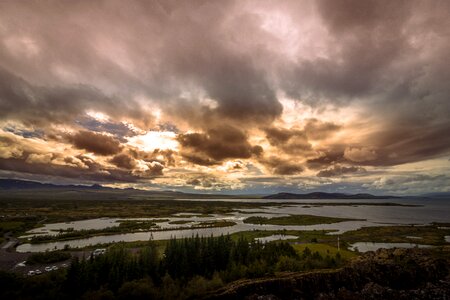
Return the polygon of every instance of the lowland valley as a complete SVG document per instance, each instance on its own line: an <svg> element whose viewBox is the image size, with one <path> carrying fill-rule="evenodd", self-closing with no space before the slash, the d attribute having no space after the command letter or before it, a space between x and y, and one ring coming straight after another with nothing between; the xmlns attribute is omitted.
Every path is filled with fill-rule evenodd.
<svg viewBox="0 0 450 300"><path fill-rule="evenodd" d="M447 199L429 197L404 198L396 197L338 197L305 199L254 196L201 196L176 194L167 199L160 199L148 192L137 190L126 190L80 186L44 186L26 182L15 182L21 186L4 186L0 197L1 219L0 279L5 287L0 291L2 299L270 299L354 299L393 298L444 299L449 292L450 228Z"/></svg>

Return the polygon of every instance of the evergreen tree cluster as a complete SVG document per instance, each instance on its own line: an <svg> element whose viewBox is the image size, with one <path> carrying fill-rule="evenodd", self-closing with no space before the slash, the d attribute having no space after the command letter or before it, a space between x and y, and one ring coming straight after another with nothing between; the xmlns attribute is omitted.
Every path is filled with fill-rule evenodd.
<svg viewBox="0 0 450 300"><path fill-rule="evenodd" d="M181 239L172 239L167 243L164 253L159 253L155 243L151 241L137 253L122 247L112 247L103 255L81 259L75 258L67 270L30 278L22 278L11 273L0 273L0 281L9 283L0 293L1 299L183 299L195 297L216 289L231 281L243 278L252 278L270 275L278 271L296 271L335 266L339 263L340 257L323 257L317 252L313 253L307 248L299 255L289 243L283 242L262 243L241 238L235 241L230 236L210 237L196 237Z"/></svg>

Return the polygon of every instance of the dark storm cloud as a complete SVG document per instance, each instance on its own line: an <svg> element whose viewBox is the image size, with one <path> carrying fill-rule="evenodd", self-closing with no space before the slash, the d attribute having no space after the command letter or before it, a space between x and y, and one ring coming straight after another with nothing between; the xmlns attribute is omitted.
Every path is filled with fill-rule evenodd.
<svg viewBox="0 0 450 300"><path fill-rule="evenodd" d="M330 136L341 128L342 127L338 125L331 122L323 122L319 120L315 119L309 119L305 125L303 130L304 130L306 136L311 140L321 140L326 138Z"/></svg>
<svg viewBox="0 0 450 300"><path fill-rule="evenodd" d="M309 140L322 140L327 138L340 129L341 127L331 122L323 122L316 119L308 119L302 129L296 128L289 128L275 127L275 126L263 128L267 139L271 145L280 149L288 154L301 154L303 155L311 153L313 149Z"/></svg>
<svg viewBox="0 0 450 300"><path fill-rule="evenodd" d="M366 109L366 118L380 125L381 129L368 136L359 146L375 147L380 156L365 163L376 165L394 165L399 163L412 162L443 155L450 151L450 144L444 133L450 131L448 119L450 112L449 94L450 68L445 62L450 48L450 43L447 37L450 33L450 2L440 1L351 1L317 1L316 6L321 21L327 30L329 41L335 51L329 51L325 57L299 60L295 66L286 66L280 84L290 96L317 107L324 105L359 105Z"/></svg>
<svg viewBox="0 0 450 300"><path fill-rule="evenodd" d="M80 131L72 135L70 135L66 138L78 149L83 149L89 152L100 155L113 155L118 153L123 149L119 141L112 137L104 134L87 131Z"/></svg>
<svg viewBox="0 0 450 300"><path fill-rule="evenodd" d="M259 161L261 163L267 168L269 169L272 174L279 175L294 175L302 173L304 169L302 165L294 161L273 156L269 156L271 157L264 158L260 158Z"/></svg>
<svg viewBox="0 0 450 300"><path fill-rule="evenodd" d="M318 101L348 101L356 97L369 95L375 92L386 75L385 73L394 61L411 52L407 41L408 36L403 32L411 15L411 5L406 1L344 1L317 1L317 10L322 23L327 29L332 38L334 51L330 51L328 58L319 58L312 60L300 60L298 64L287 72L283 82L286 89L293 97L307 100L311 103Z"/></svg>
<svg viewBox="0 0 450 300"><path fill-rule="evenodd" d="M363 172L363 174L366 170L364 168L353 166L346 167L346 166L335 165L330 168L319 171L317 174L318 177L336 177L348 174L359 173Z"/></svg>
<svg viewBox="0 0 450 300"><path fill-rule="evenodd" d="M344 150L341 145L341 147L338 147L319 153L317 157L311 158L306 161L306 164L309 169L317 170L322 169L334 164L334 163L343 162L345 161L344 156Z"/></svg>
<svg viewBox="0 0 450 300"><path fill-rule="evenodd" d="M362 163L369 165L381 166L386 165L395 165L410 162L419 161L425 158L431 158L440 156L444 153L449 153L450 149L450 138L447 136L450 131L450 122L446 122L441 124L425 125L413 129L413 133L411 127L401 128L394 128L387 132L381 132L373 136L378 143L374 158Z"/></svg>
<svg viewBox="0 0 450 300"><path fill-rule="evenodd" d="M266 137L271 144L271 145L275 145L279 143L285 143L289 141L292 137L297 135L301 137L306 138L303 132L302 131L293 129L293 130L282 128L270 127L272 128L268 128L264 129L265 133L266 133Z"/></svg>
<svg viewBox="0 0 450 300"><path fill-rule="evenodd" d="M147 166L148 169L143 172L143 175L147 177L153 177L162 176L163 174L164 166L161 164L157 162L150 162L152 163L148 163Z"/></svg>
<svg viewBox="0 0 450 300"><path fill-rule="evenodd" d="M310 152L312 148L304 131L296 129L289 129L281 128L272 127L264 129L266 137L271 145L277 147L281 149L285 152L289 154L304 154Z"/></svg>
<svg viewBox="0 0 450 300"><path fill-rule="evenodd" d="M385 125L385 130L374 133L368 136L368 140L358 144L351 144L347 145L343 144L330 145L324 151L320 151L317 156L307 160L307 164L308 168L315 170L326 168L337 163L343 163L358 166L392 166L434 158L444 155L450 151L450 139L447 138L450 127L450 122L443 122L430 125L424 125L420 127L412 127L413 125L406 125L393 128L389 127L390 123ZM370 147L363 146L366 144L372 145Z"/></svg>
<svg viewBox="0 0 450 300"><path fill-rule="evenodd" d="M95 86L122 96L117 99L122 105L129 103L129 110L136 104L132 97L142 95L156 101L165 100L158 105L167 105L166 109L186 117L177 105L189 105L199 100L194 96L182 96L183 92L190 90L209 98L217 104L215 108L203 109L200 104L193 107L208 120L210 115L236 121L258 122L269 123L281 113L282 107L278 101L264 68L259 62L266 50L262 49L258 52L240 47L240 41L245 37L236 31L236 24L241 24L248 32L257 31L260 21L246 12L241 12L232 0L226 3L210 2L173 3L165 1L134 1L129 5L121 1L101 2L50 2L19 3L3 2L1 7L4 30L1 36L6 42L0 50L0 57L8 69L13 70L14 75L43 86L57 86L75 82L91 83ZM107 107L117 102L91 99L91 103L100 111L114 114L115 107ZM59 97L59 105L72 105L81 110L86 105ZM141 118L137 112L120 109L119 111L137 119ZM258 44L256 40L250 45L250 49ZM40 101L46 104L45 96ZM54 111L61 111L55 106Z"/></svg>
<svg viewBox="0 0 450 300"><path fill-rule="evenodd" d="M136 167L136 163L134 159L130 156L126 154L122 153L117 155L115 155L111 160L110 158L109 162L115 165L120 168L126 169L130 169L130 170Z"/></svg>
<svg viewBox="0 0 450 300"><path fill-rule="evenodd" d="M285 1L275 5L269 2L249 2L244 6L239 2L202 2L134 1L129 5L119 1L97 2L27 2L3 1L1 5L3 29L0 33L4 42L0 48L1 65L10 72L9 78L23 78L32 87L45 87L48 91L43 95L31 88L29 94L38 93L33 106L2 107L9 116L20 113L23 118L38 119L42 114L31 114L39 106L43 107L42 119L62 115L59 121L90 108L116 115L128 115L138 120L149 115L132 109L143 104L133 100L135 96L144 95L153 101L142 100L151 108L154 100L166 110L194 125L207 128L223 121L270 124L283 111L275 93L282 89L292 97L316 106L326 103L365 101L378 113L387 112L388 119L421 117L422 107L443 106L442 110L433 110L426 118L429 122L438 115L442 118L449 112L448 91L449 68L440 63L446 60L449 4L445 2L407 1ZM282 13L294 22L295 27L304 28L301 12L306 11L318 28L325 28L327 33L318 33L317 40L325 39L324 55L306 56L301 52L295 53L294 60L287 60L284 54L276 51L276 46L283 43L276 34L266 31L261 11ZM199 100L205 97L211 99L214 105L209 107ZM300 43L301 36L292 35L291 39ZM386 111L387 103L396 108ZM111 94L120 96L111 99Z"/></svg>
<svg viewBox="0 0 450 300"><path fill-rule="evenodd" d="M147 162L157 162L165 166L172 166L172 167L176 165L176 159L175 154L177 153L173 150L168 149L166 150L156 149L150 152L142 151L133 148L129 148L128 151L130 155L131 156L135 159L140 160Z"/></svg>
<svg viewBox="0 0 450 300"><path fill-rule="evenodd" d="M178 135L178 141L182 147L181 154L185 159L193 163L203 165L207 165L220 164L224 159L240 158L244 159L252 157L254 155L260 155L262 151L261 146L253 146L248 142L246 134L237 128L229 126L221 126L209 130L205 133L188 133Z"/></svg>
<svg viewBox="0 0 450 300"><path fill-rule="evenodd" d="M62 165L58 165L47 163L29 163L25 160L12 158L6 159L0 158L0 169L22 173L46 175L59 177L93 181L114 182L135 182L140 178L132 175L130 172L123 171L116 169L106 169L92 161L89 165L89 169L85 169L77 167Z"/></svg>
<svg viewBox="0 0 450 300"><path fill-rule="evenodd" d="M136 117L149 118L136 109L120 103L120 100L112 97L108 97L95 87L87 85L53 86L41 86L33 85L21 78L8 71L0 66L0 118L8 120L17 120L22 122L27 125L46 126L57 123L69 123L75 121L76 117L84 114L87 109L99 109L115 117L120 117L122 113L132 115Z"/></svg>
<svg viewBox="0 0 450 300"><path fill-rule="evenodd" d="M173 151L169 150L162 150L156 149L152 152L137 151L136 149L129 148L125 151L116 155L107 162L109 162L120 168L130 170L132 171L134 175L145 177L154 177L163 175L163 171L166 166L174 166L175 161L173 155ZM138 159L140 162L141 167L138 164ZM162 159L159 157L163 157ZM144 168L141 166L145 166Z"/></svg>

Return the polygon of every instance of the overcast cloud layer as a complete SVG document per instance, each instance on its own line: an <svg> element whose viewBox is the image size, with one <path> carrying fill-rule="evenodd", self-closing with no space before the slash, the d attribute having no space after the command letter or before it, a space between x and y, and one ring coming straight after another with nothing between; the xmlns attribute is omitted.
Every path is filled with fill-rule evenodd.
<svg viewBox="0 0 450 300"><path fill-rule="evenodd" d="M263 193L283 190L298 191L316 190L408 194L450 190L450 62L450 2L446 1L328 1L0 1L0 176L56 182L94 183L155 189L202 190L218 192Z"/></svg>

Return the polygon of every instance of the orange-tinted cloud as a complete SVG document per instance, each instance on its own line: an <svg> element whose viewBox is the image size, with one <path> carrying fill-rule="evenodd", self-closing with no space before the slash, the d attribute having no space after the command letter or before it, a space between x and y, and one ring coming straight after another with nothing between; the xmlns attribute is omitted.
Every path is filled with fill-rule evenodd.
<svg viewBox="0 0 450 300"><path fill-rule="evenodd" d="M75 134L68 136L68 140L78 149L83 149L89 152L100 155L113 155L118 153L121 151L122 147L120 142L114 138L110 136L104 134L87 131L80 131Z"/></svg>

